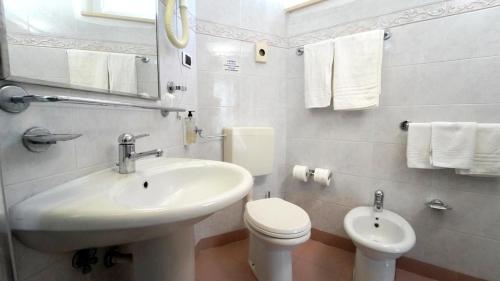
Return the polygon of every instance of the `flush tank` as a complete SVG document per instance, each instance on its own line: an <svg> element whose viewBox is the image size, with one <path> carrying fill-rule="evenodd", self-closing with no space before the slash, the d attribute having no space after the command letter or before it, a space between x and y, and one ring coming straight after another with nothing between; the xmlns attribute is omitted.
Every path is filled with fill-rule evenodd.
<svg viewBox="0 0 500 281"><path fill-rule="evenodd" d="M266 175L271 174L273 168L274 156L274 129L269 127L231 127L224 130L226 136L224 139L224 161L233 163L241 166L247 169L254 176Z"/></svg>

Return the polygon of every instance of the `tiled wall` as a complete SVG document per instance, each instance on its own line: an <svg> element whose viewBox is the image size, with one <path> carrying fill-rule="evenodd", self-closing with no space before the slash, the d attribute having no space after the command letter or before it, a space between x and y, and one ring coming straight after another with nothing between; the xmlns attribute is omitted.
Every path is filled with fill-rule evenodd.
<svg viewBox="0 0 500 281"><path fill-rule="evenodd" d="M287 161L290 170L294 163L333 169L334 181L327 189L314 184L304 184L287 177L286 198L305 208L312 218L313 227L344 236L343 217L352 207L372 204L374 189L385 190L385 207L397 212L410 221L417 234L417 245L408 255L416 259L489 280L500 280L500 203L500 180L496 178L479 178L459 176L448 170L427 171L406 168L406 133L399 129L399 123L407 119L417 122L450 121L500 122L500 80L496 77L500 64L500 9L498 1L405 1L381 1L360 1L347 1L342 5L335 5L336 0L323 3L331 8L320 12L316 6L293 14L289 17L289 34L296 36L297 42L313 30L318 34L327 34L321 28L347 31L344 25L359 26L365 29L372 27L390 27L393 34L391 39L385 42L382 95L379 109L354 112L335 112L330 109L305 110L304 106L303 57L296 56L294 48L289 49L287 63ZM448 212L431 211L424 203L431 198L439 198L449 203L454 209ZM384 19L404 18L405 23L387 26ZM357 24L353 19L363 23Z"/></svg>
<svg viewBox="0 0 500 281"><path fill-rule="evenodd" d="M286 124L285 82L286 48L271 45L268 54L268 63L260 64L255 62L255 40L284 37L285 27L285 15L278 1L255 1L237 0L223 1L197 0L198 35L197 54L198 60L198 125L208 134L220 134L225 126L270 126L275 129L276 139L274 168L271 175L256 177L253 192L254 198L263 198L266 192L270 191L272 196L283 197L284 193L280 186L285 176ZM242 223L243 201L196 225L196 235L198 239L226 232L243 227ZM201 150L198 156L216 160L222 160L222 140L202 141ZM224 70L224 65L228 60L234 60L239 67L237 72ZM217 29L210 29L212 25L217 25Z"/></svg>
<svg viewBox="0 0 500 281"><path fill-rule="evenodd" d="M176 114L170 114L167 118L163 118L159 111L135 109L69 105L32 104L28 110L19 114L10 114L0 111L0 150L3 173L3 180L7 202L9 206L26 198L61 183L104 168L113 166L117 159L117 138L122 132L139 133L151 133L150 137L142 139L137 143L137 151L158 148L164 148L167 157L195 157L196 148L185 149L182 140L182 124L176 118ZM47 254L32 250L15 241L15 253L20 281L50 280L55 281L80 280L106 281L111 279L125 281L132 277L127 266L105 271L101 264L93 273L85 276L71 268L71 254ZM168 43L164 32L160 30L160 51L161 57L160 66L162 94L166 92L166 84L169 80L188 85L188 91L177 95L176 106L196 109L197 104L196 53L196 34L191 29L191 41L186 50L193 55L195 64L191 70L180 66L180 52ZM45 127L56 133L82 133L83 136L73 141L59 143L46 152L38 154L27 151L21 144L20 137L24 131L33 126ZM103 98L103 95L41 86L23 85L30 94L56 94ZM190 10L195 13L195 1L189 1ZM165 5L160 5L162 15ZM128 100L124 96L119 100ZM110 100L115 96L108 96Z"/></svg>
<svg viewBox="0 0 500 281"><path fill-rule="evenodd" d="M456 121L500 122L499 80L494 78L496 67L500 65L499 33L500 0L412 1L383 0L379 1L351 0L330 1L290 14L287 25L282 9L273 1L222 0L218 1L198 0L196 11L198 18L188 51L195 58L192 70L180 67L178 54L161 36L161 88L163 93L169 79L189 85L189 92L180 95L179 106L197 110L198 125L208 134L219 134L225 126L273 126L276 131L276 154L273 175L255 178L254 198L262 198L267 191L301 205L310 213L315 228L345 236L342 226L343 215L354 206L370 204L374 189L381 188L386 192L386 207L399 213L411 222L417 233L417 246L408 255L414 258L490 280L500 280L500 236L498 218L500 214L500 181L493 178L459 177L447 171L421 171L407 169L405 161L406 134L398 129L399 122L406 119L423 122L437 120ZM138 149L167 148L167 155L222 160L222 140L201 140L199 144L184 149L180 123L173 115L163 119L158 112L123 109L106 109L82 106L34 105L26 112L16 116L0 112L1 157L8 203L12 204L54 185L112 165L116 160L116 137L123 132L150 132L152 136L139 142ZM334 112L329 109L305 110L303 98L303 58L295 55L295 44L319 40L334 33L347 33L372 28L390 27L394 37L386 42L381 107L361 112ZM105 280L109 275L123 281L131 277L127 269L119 268L115 271L101 271L89 277L83 277L69 268L69 255L48 255L30 250L16 242L20 280L86 280ZM47 127L55 132L81 132L85 136L73 142L58 144L50 152L38 155L26 152L17 139L23 131L34 125ZM242 201L196 225L196 239L242 228ZM288 177L293 164L332 168L335 182L328 188L297 182ZM262 39L270 41L269 60L267 64L254 63L254 41ZM446 213L431 212L424 205L426 199L438 197L453 205L454 211ZM83 94L79 92L30 85L28 91L35 93ZM227 59L237 61L239 72L223 70ZM188 3L194 14L195 0ZM288 48L287 31L292 47Z"/></svg>

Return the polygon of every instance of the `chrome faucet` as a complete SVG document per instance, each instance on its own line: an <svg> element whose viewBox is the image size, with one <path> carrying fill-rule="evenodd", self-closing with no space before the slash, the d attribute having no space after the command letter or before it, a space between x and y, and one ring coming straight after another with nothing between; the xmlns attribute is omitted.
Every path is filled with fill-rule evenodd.
<svg viewBox="0 0 500 281"><path fill-rule="evenodd" d="M135 153L135 141L140 138L149 136L149 134L143 134L135 136L129 133L125 133L120 135L118 139L119 147L119 161L117 165L119 166L119 173L124 174L135 173L135 161L142 158L150 156L160 157L164 154L162 149L157 149L139 153Z"/></svg>
<svg viewBox="0 0 500 281"><path fill-rule="evenodd" d="M381 212L383 211L384 197L384 192L381 190L376 190L374 196L374 203L373 207L375 212Z"/></svg>

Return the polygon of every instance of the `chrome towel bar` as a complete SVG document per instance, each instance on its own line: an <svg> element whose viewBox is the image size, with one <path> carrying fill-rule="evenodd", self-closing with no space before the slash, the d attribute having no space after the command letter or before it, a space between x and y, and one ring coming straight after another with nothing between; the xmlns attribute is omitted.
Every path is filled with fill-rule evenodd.
<svg viewBox="0 0 500 281"><path fill-rule="evenodd" d="M386 29L385 31L384 29L384 40L387 40L391 38L392 36L392 34L390 30ZM297 47L296 53L298 56L302 56L304 53L304 49L303 47L299 47L298 49Z"/></svg>
<svg viewBox="0 0 500 281"><path fill-rule="evenodd" d="M18 86L8 85L0 88L0 109L12 113L19 113L27 109L32 102L39 102L43 103L48 102L56 102L74 104L94 105L101 106L108 106L129 107L147 109L160 110L163 116L167 116L169 112L185 112L186 110L182 108L168 107L157 105L138 104L118 101L114 101L98 99L77 97L58 95L45 96L43 95L33 95L29 94L22 88Z"/></svg>

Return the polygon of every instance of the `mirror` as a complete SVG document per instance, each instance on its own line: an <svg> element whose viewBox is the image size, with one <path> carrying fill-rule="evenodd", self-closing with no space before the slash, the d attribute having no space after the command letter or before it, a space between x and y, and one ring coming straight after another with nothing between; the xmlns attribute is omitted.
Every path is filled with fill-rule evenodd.
<svg viewBox="0 0 500 281"><path fill-rule="evenodd" d="M32 0L3 0L5 19L9 71L5 78L14 81L85 90L150 99L159 99L158 82L157 43L156 30L157 0L46 0L42 1ZM2 56L3 70L6 62Z"/></svg>

